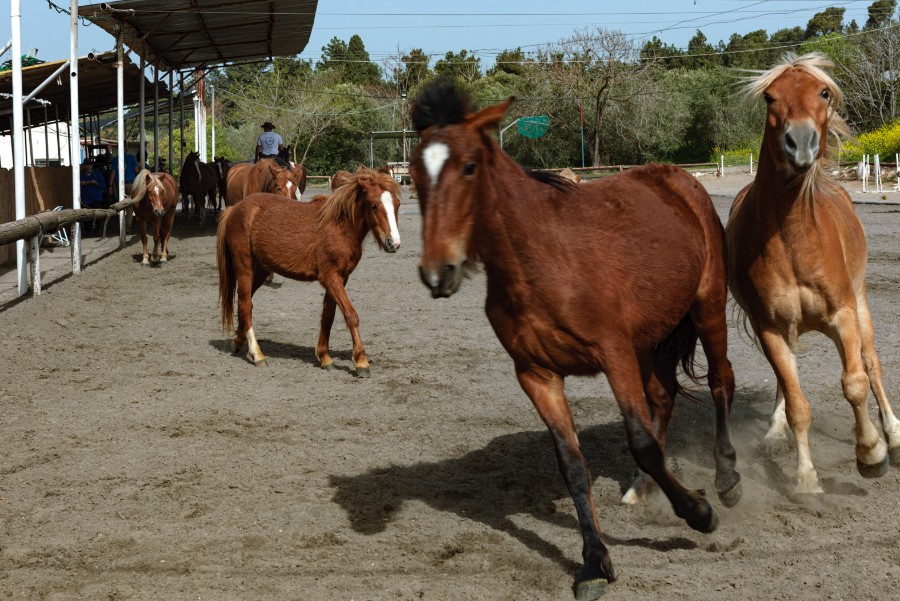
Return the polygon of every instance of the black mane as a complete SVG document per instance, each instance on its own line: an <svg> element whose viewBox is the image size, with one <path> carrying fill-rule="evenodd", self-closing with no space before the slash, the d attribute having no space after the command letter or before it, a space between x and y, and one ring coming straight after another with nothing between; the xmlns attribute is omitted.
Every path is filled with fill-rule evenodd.
<svg viewBox="0 0 900 601"><path fill-rule="evenodd" d="M414 102L412 106L411 115L414 127L420 132L434 125L444 125L463 122L469 111L470 101L469 96L455 84L454 80L447 78L441 78L425 88Z"/></svg>
<svg viewBox="0 0 900 601"><path fill-rule="evenodd" d="M533 170L529 168L523 168L529 177L537 181L550 186L559 191L563 192L568 191L577 186L574 182L554 172L537 170Z"/></svg>

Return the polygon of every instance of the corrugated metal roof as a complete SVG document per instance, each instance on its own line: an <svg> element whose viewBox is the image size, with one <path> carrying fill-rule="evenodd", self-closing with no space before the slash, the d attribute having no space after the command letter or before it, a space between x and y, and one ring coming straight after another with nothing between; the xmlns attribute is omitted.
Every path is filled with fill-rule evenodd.
<svg viewBox="0 0 900 601"><path fill-rule="evenodd" d="M78 60L79 114L93 114L117 107L117 78L115 62L115 52L99 53L92 58L83 57ZM49 101L60 109L60 118L68 114L70 97L69 69L59 76L58 82L52 82L37 94L37 98ZM42 83L60 67L64 61L55 61L22 68L23 91L26 95ZM126 105L139 102L140 70L126 55L124 69L124 97ZM4 106L0 113L0 131L6 132L12 129L11 107ZM12 71L0 72L0 93L12 94ZM151 103L153 98L153 82L145 78L145 96ZM32 124L43 123L43 109L33 111ZM159 81L159 98L167 97L168 91L164 81ZM51 120L56 116L52 105L49 112ZM30 102L31 107L40 106Z"/></svg>
<svg viewBox="0 0 900 601"><path fill-rule="evenodd" d="M161 62L164 69L176 69L208 67L246 60L296 55L305 50L314 22L317 0L121 0L113 2L83 6L78 13L116 37L118 26L123 27L125 45L150 62Z"/></svg>

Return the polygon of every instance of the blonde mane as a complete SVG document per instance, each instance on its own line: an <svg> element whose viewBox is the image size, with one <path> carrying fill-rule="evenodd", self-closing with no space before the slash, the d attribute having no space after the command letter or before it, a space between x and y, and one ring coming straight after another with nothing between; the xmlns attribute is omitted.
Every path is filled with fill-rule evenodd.
<svg viewBox="0 0 900 601"><path fill-rule="evenodd" d="M269 166L264 164L260 170L259 178L258 182L259 190L271 193L276 193L276 175L273 174ZM276 161L269 159L264 159L273 163L277 165ZM286 171L288 170L282 167L282 170Z"/></svg>
<svg viewBox="0 0 900 601"><path fill-rule="evenodd" d="M827 86L830 93L828 120L828 131L833 135L839 149L842 139L852 139L852 134L848 125L838 111L844 108L844 96L836 82L825 70L834 68L834 63L822 52L812 52L799 56L787 51L776 65L765 71L751 71L755 74L743 80L743 94L749 99L760 99L771 85L788 71L794 70L808 74ZM835 144L829 144L829 150L802 176L800 196L810 202L815 196L836 185L830 174L833 160L828 156L834 154Z"/></svg>
<svg viewBox="0 0 900 601"><path fill-rule="evenodd" d="M138 204L145 196L150 184L161 184L159 176L160 175L151 173L149 169L144 169L135 176L135 178L131 193L131 197L135 205ZM148 174L150 176L150 180L148 184L147 178Z"/></svg>
<svg viewBox="0 0 900 601"><path fill-rule="evenodd" d="M321 227L341 221L346 221L355 226L355 207L358 190L358 179L368 176L375 180L376 184L384 190L399 196L400 190L399 185L392 176L360 165L353 174L348 174L348 180L331 193L326 200L319 216L317 224Z"/></svg>

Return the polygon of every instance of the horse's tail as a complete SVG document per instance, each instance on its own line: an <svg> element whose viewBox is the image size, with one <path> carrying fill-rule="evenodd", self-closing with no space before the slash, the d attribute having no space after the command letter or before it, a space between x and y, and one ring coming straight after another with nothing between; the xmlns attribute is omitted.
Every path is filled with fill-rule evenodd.
<svg viewBox="0 0 900 601"><path fill-rule="evenodd" d="M217 232L217 242L216 253L219 276L219 303L221 311L221 322L223 331L230 332L232 329L234 313L234 297L236 289L236 280L230 251L227 244L226 231L227 224L231 209L227 208L220 214Z"/></svg>
<svg viewBox="0 0 900 601"><path fill-rule="evenodd" d="M663 384L673 394L673 399L678 394L695 401L700 401L694 391L687 388L680 383L677 378L677 368L680 364L685 375L695 384L699 385L701 376L697 374L695 359L698 338L698 334L689 314L686 314L672 332L656 348L656 366L663 371L659 375Z"/></svg>

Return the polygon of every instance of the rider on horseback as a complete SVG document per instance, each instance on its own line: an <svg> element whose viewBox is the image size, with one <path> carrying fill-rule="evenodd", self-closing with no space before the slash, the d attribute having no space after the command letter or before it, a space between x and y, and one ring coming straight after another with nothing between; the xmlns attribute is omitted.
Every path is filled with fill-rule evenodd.
<svg viewBox="0 0 900 601"><path fill-rule="evenodd" d="M274 125L270 122L266 121L262 126L264 132L259 135L256 147L255 162L262 158L275 160L280 165L286 168L290 168L290 166L281 155L284 148L284 143L282 138L278 133L274 132Z"/></svg>

